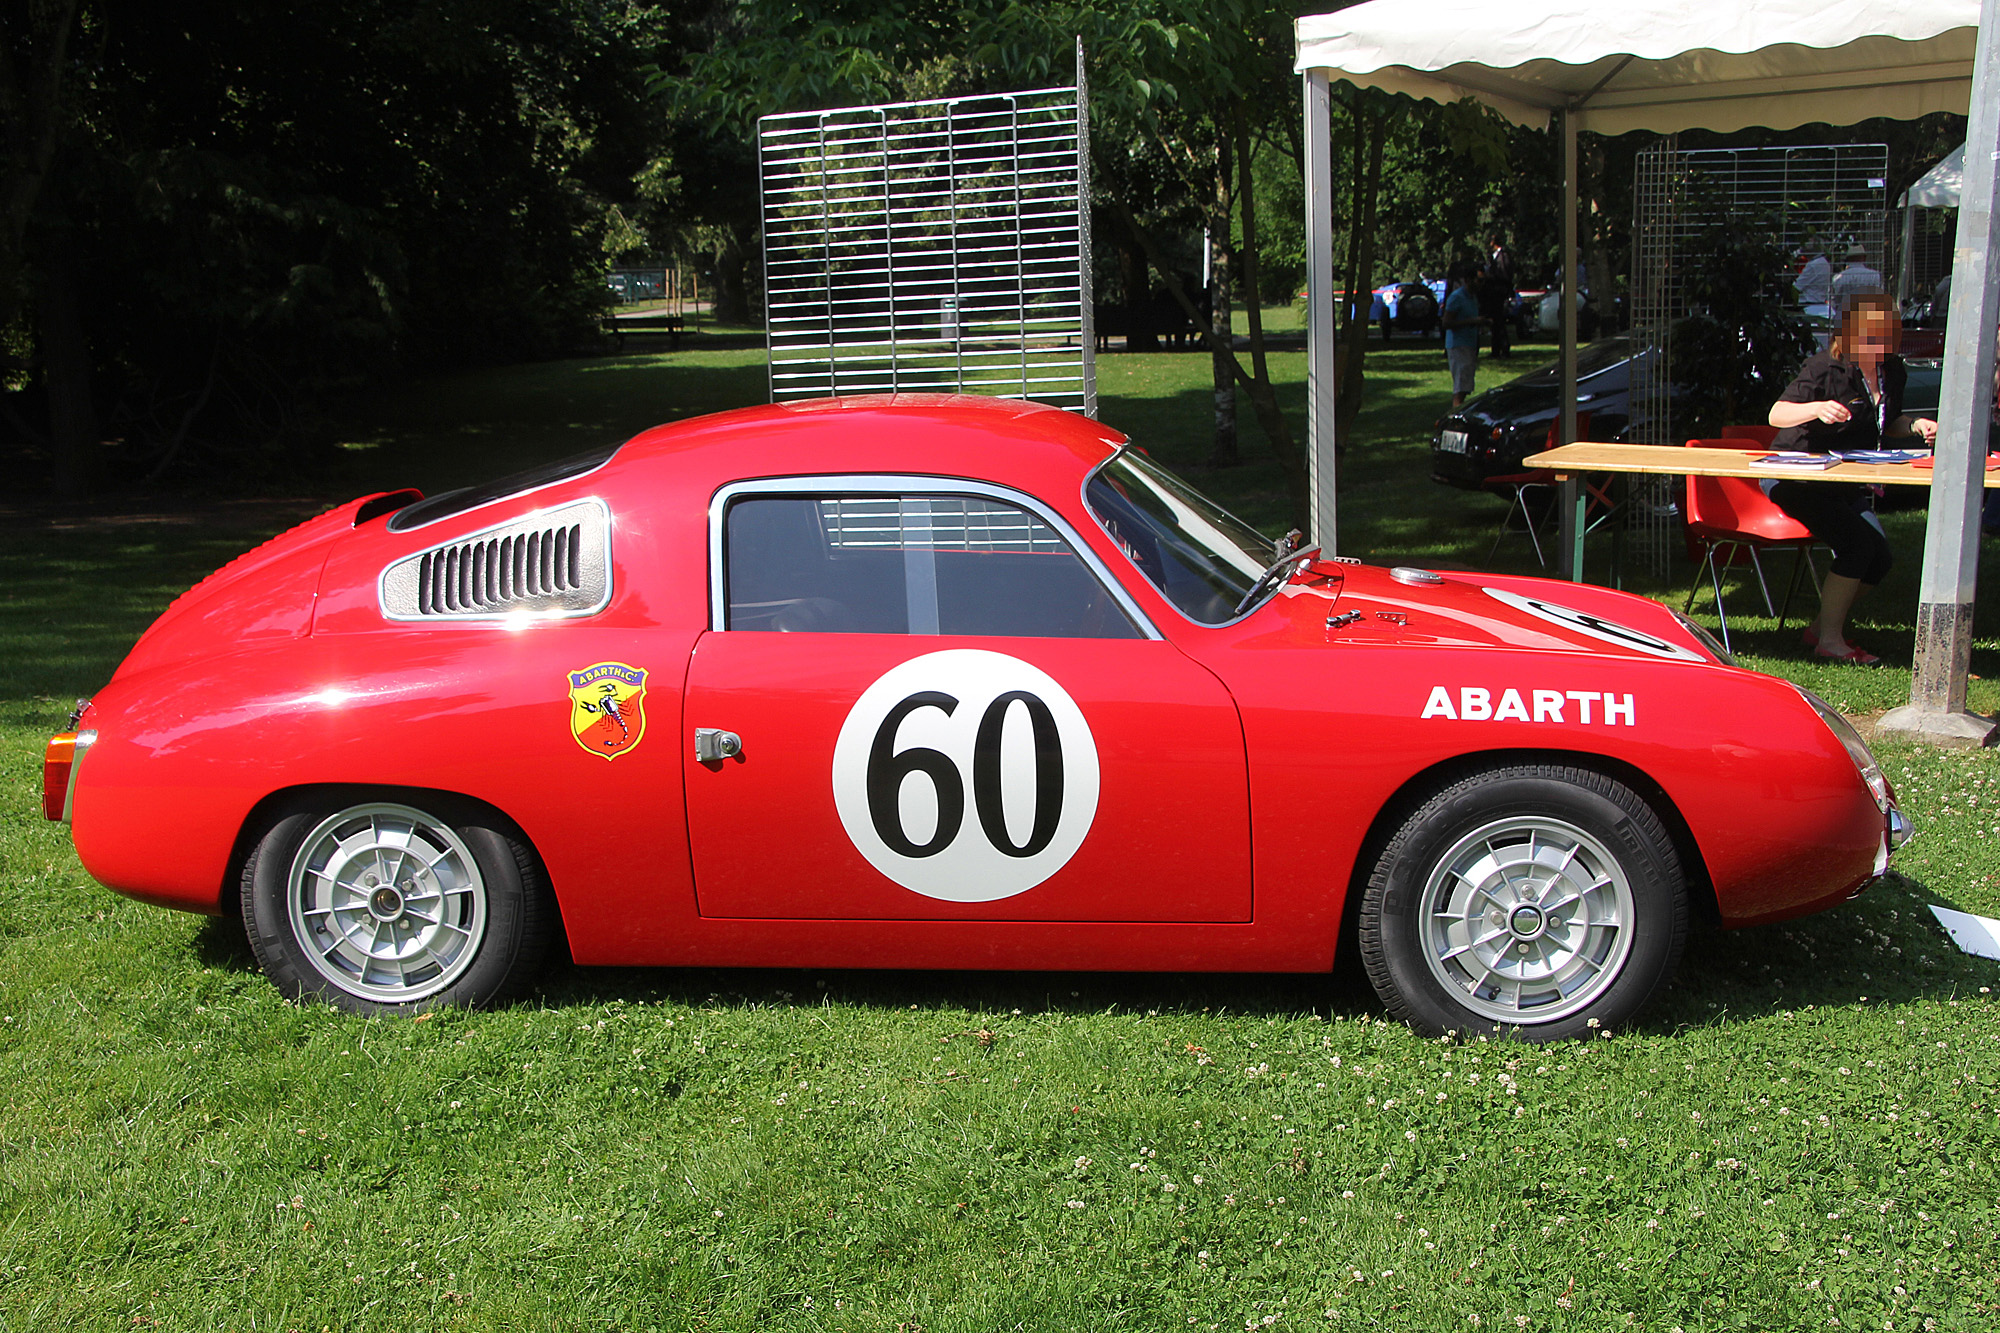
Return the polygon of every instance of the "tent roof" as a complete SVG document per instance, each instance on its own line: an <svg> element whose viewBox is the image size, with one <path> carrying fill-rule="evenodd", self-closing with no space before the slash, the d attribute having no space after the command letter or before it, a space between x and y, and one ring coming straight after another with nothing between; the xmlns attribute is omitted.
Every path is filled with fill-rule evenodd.
<svg viewBox="0 0 2000 1333"><path fill-rule="evenodd" d="M1964 172L1964 146L1962 145L1950 153L1906 191L1901 201L1903 207L1955 208L1960 205Z"/></svg>
<svg viewBox="0 0 2000 1333"><path fill-rule="evenodd" d="M1980 0L1757 0L1742 7L1709 7L1673 0L1368 0L1335 13L1298 19L1298 71L1321 69L1361 85L1443 102L1473 96L1519 124L1541 127L1554 110L1586 97L1578 127L1612 135L1640 129L1666 133L1687 129L1787 128L1813 122L1848 124L1878 115L1908 120L1935 111L1967 112Z"/></svg>

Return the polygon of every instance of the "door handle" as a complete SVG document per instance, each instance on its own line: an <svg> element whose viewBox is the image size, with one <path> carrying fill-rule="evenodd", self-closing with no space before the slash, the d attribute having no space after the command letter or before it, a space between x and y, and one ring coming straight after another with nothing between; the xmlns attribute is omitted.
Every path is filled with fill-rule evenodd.
<svg viewBox="0 0 2000 1333"><path fill-rule="evenodd" d="M697 727L695 731L695 756L698 762L718 762L726 759L740 757L742 750L741 738L733 732L713 728Z"/></svg>

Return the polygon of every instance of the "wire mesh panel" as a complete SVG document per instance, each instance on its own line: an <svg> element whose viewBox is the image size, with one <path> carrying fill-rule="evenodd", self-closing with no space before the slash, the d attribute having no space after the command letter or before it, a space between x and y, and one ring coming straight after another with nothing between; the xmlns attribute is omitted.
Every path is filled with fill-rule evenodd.
<svg viewBox="0 0 2000 1333"><path fill-rule="evenodd" d="M1657 148L1639 153L1635 159L1633 253L1629 292L1630 340L1634 355L1630 363L1627 441L1664 446L1681 442L1673 438L1670 352L1672 323L1684 307L1678 247L1686 173L1683 155L1670 136ZM1646 476L1632 478L1628 514L1633 559L1658 578L1667 576L1678 522L1669 477Z"/></svg>
<svg viewBox="0 0 2000 1333"><path fill-rule="evenodd" d="M1691 265L1704 263L1703 238L1721 224L1769 243L1770 272L1731 274L1729 280L1759 285L1797 302L1805 314L1825 317L1838 273L1862 264L1874 277L1856 269L1858 280L1881 289L1889 284L1887 148L1883 143L1682 151L1671 137L1635 157L1633 253L1630 307L1633 350L1628 441L1664 445L1683 444L1673 407L1677 392L1671 344L1674 325L1691 313L1687 287ZM1637 491L1629 508L1628 552L1662 577L1679 541L1679 517L1659 478L1660 491Z"/></svg>
<svg viewBox="0 0 2000 1333"><path fill-rule="evenodd" d="M765 117L760 123L770 387L773 401L875 392L966 392L1035 399L1095 414L1087 235L1087 129L1079 63L1079 87Z"/></svg>

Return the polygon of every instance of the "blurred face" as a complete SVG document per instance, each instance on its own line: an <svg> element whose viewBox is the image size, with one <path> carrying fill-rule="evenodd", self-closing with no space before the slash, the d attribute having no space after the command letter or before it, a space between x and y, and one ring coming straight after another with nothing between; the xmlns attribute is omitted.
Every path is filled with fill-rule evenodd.
<svg viewBox="0 0 2000 1333"><path fill-rule="evenodd" d="M1867 306L1855 312L1851 329L1851 354L1860 359L1875 360L1895 350L1900 338L1900 318L1895 312Z"/></svg>

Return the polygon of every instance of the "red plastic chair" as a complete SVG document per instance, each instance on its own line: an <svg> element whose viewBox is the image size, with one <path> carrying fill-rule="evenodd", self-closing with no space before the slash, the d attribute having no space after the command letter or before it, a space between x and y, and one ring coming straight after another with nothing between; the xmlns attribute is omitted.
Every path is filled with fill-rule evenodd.
<svg viewBox="0 0 2000 1333"><path fill-rule="evenodd" d="M1523 472L1487 478L1482 486L1492 490L1511 490L1510 503L1488 557L1489 562L1512 530L1512 518L1517 511L1522 515L1525 533L1530 537L1539 564L1545 567L1547 562L1539 540L1539 528L1555 510L1552 503L1538 519L1529 509L1525 497L1528 490L1543 489L1553 494L1560 486L1558 475L1549 469L1531 469ZM1615 506L1604 484L1584 478L1584 483L1592 511L1603 511L1586 526L1591 530L1606 519ZM1579 442L1589 438L1591 413L1580 411L1577 415L1577 434ZM1560 445L1560 421L1559 417L1550 424L1544 449L1554 449Z"/></svg>
<svg viewBox="0 0 2000 1333"><path fill-rule="evenodd" d="M1719 569L1734 560L1739 551L1749 554L1768 613L1776 616L1781 631L1802 572L1810 573L1817 587L1818 576L1809 552L1817 543L1809 530L1773 503L1753 478L1688 475L1685 515L1690 542L1702 552L1702 567L1698 569L1683 611L1690 611L1705 571L1713 587L1724 647L1731 647ZM1759 552L1792 550L1796 557L1782 610L1773 611ZM1741 448L1745 439L1755 439L1760 427L1728 427L1722 439L1686 441L1689 448Z"/></svg>
<svg viewBox="0 0 2000 1333"><path fill-rule="evenodd" d="M1749 441L1753 446L1768 447L1772 445L1778 432L1778 428L1762 423L1748 423L1721 427L1721 439L1728 440Z"/></svg>

